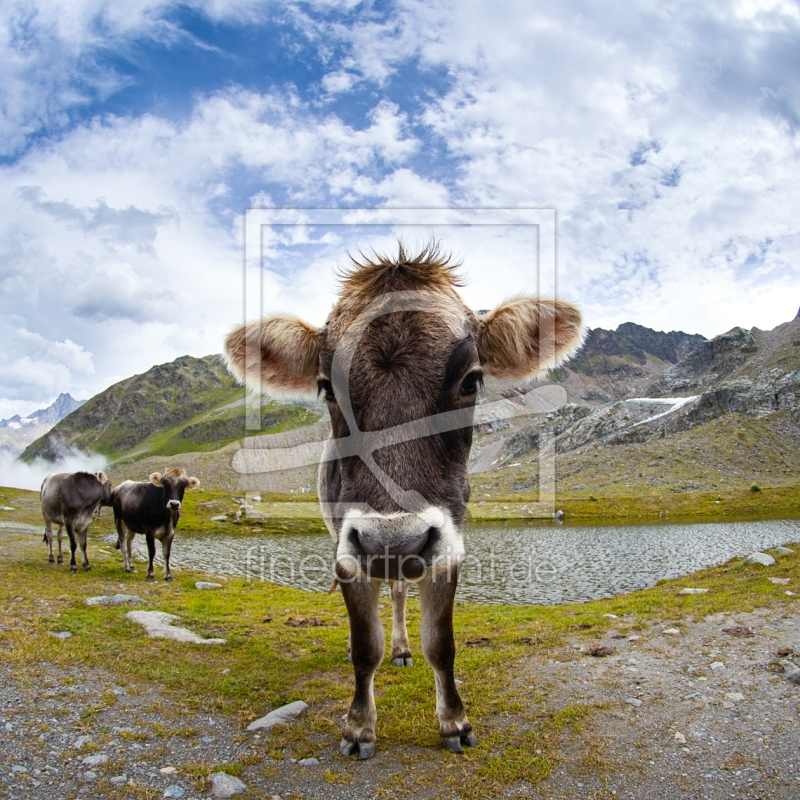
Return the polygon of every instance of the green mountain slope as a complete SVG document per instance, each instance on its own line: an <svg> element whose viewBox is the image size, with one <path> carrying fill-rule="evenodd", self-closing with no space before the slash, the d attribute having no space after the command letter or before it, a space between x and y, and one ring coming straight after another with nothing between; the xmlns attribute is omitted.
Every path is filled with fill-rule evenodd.
<svg viewBox="0 0 800 800"><path fill-rule="evenodd" d="M221 356L213 355L200 358L184 356L170 363L158 365L144 373L119 382L94 397L59 423L25 450L21 457L26 462L40 457L53 461L65 447L100 453L112 460L216 450L245 436L245 391L227 371ZM268 403L262 408L262 433L277 432L315 423L320 415L306 408Z"/></svg>

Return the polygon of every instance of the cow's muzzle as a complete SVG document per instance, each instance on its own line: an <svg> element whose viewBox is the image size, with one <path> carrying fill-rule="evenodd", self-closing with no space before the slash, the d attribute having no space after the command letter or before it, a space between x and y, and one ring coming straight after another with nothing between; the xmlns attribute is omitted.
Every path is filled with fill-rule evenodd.
<svg viewBox="0 0 800 800"><path fill-rule="evenodd" d="M172 499L167 502L166 508L171 510L176 509L181 509L181 500Z"/></svg>
<svg viewBox="0 0 800 800"><path fill-rule="evenodd" d="M336 558L336 575L343 581L359 576L385 580L420 580L430 572L448 568L461 560L463 549L459 535L457 547L453 547L453 533L449 515L436 508L430 508L420 514L402 513L385 515L370 513L348 512L342 521ZM451 558L451 565L442 563L442 558Z"/></svg>

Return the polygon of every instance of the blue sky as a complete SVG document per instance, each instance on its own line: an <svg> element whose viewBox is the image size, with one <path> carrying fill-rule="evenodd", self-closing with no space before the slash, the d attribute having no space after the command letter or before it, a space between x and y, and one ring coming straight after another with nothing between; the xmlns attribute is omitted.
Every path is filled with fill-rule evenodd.
<svg viewBox="0 0 800 800"><path fill-rule="evenodd" d="M46 406L63 390L87 398L111 383L179 355L220 352L222 338L243 316L243 212L246 207L433 208L555 208L558 220L558 293L582 306L588 326L612 327L629 320L661 330L680 329L712 336L738 325L768 329L795 316L800 301L800 173L800 11L796 3L777 0L693 2L417 2L210 0L184 3L92 0L8 0L0 10L0 205L0 418ZM394 235L424 235L399 226L309 243L299 235L280 238L266 265L264 306L323 322L335 291L334 268L353 246L385 246ZM461 230L435 230L464 261L468 303L484 308L532 285L519 237L501 233L479 240Z"/></svg>

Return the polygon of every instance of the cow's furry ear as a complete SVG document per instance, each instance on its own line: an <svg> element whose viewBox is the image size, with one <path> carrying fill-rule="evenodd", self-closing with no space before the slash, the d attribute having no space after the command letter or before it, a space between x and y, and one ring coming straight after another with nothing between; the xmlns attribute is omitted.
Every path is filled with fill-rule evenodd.
<svg viewBox="0 0 800 800"><path fill-rule="evenodd" d="M278 396L285 395L312 394L316 397L321 341L321 331L297 318L275 316L239 327L225 339L225 353L230 371L243 381L248 377L260 381L263 392Z"/></svg>
<svg viewBox="0 0 800 800"><path fill-rule="evenodd" d="M532 297L516 297L504 302L479 321L478 352L485 372L488 376L505 380L517 380L541 374L554 367L567 358L580 346L582 339L581 315L577 308L568 303L555 300L542 300Z"/></svg>
<svg viewBox="0 0 800 800"><path fill-rule="evenodd" d="M187 488L192 489L197 488L200 484L199 479L193 476L188 478Z"/></svg>
<svg viewBox="0 0 800 800"><path fill-rule="evenodd" d="M102 471L98 471L96 474L98 481L102 484L109 482L109 480L106 474Z"/></svg>
<svg viewBox="0 0 800 800"><path fill-rule="evenodd" d="M159 486L161 485L162 477L161 473L155 472L149 476L149 480L156 485Z"/></svg>

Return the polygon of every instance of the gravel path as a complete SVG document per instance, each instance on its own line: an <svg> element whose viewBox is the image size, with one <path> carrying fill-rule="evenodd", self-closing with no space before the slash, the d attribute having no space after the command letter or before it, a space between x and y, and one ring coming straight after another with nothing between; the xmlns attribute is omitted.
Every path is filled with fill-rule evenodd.
<svg viewBox="0 0 800 800"><path fill-rule="evenodd" d="M608 708L593 715L582 733L565 737L562 746L563 761L540 791L542 796L589 797L593 795L643 799L655 798L800 798L800 687L787 680L777 652L789 646L800 657L800 613L762 611L733 617L718 615L680 626L680 634L663 633L667 626L654 625L633 642L623 635L627 623L623 617L598 645L613 648L614 654L602 658L562 653L562 659L527 663L526 678L548 691L547 705L575 702L606 703ZM587 647L576 640L573 647Z"/></svg>

